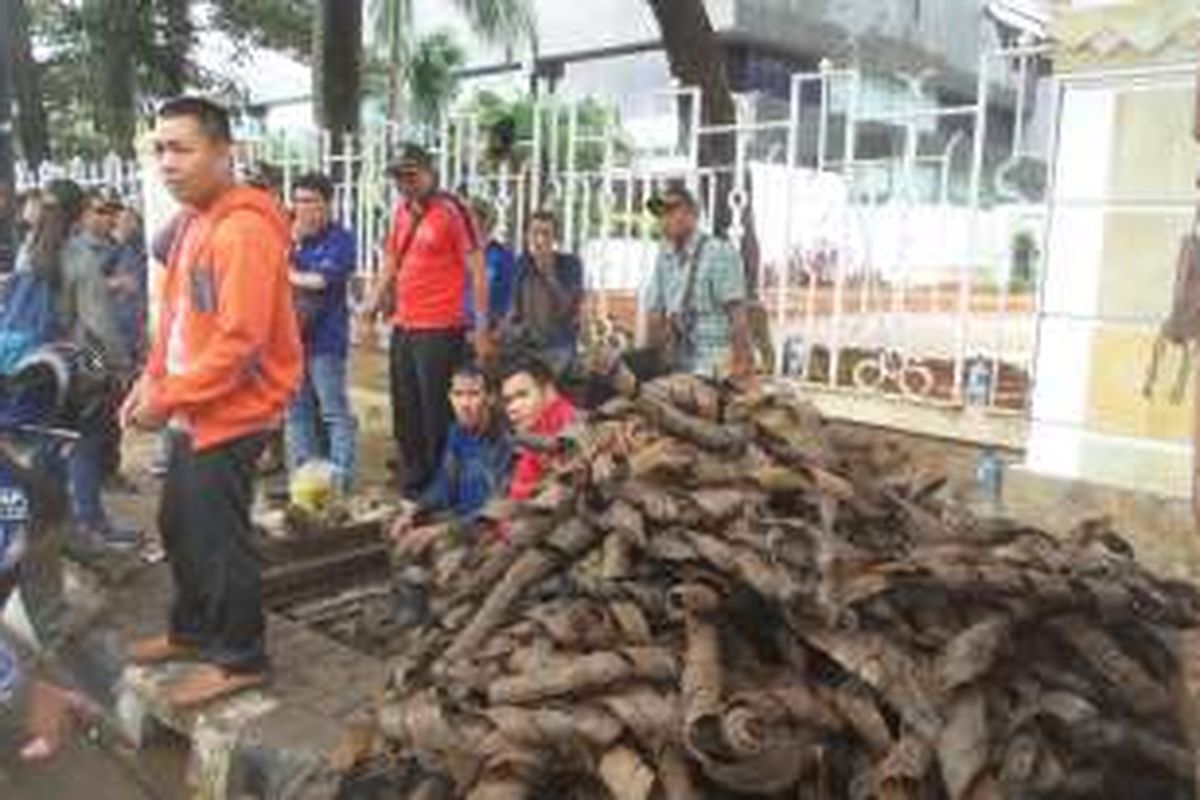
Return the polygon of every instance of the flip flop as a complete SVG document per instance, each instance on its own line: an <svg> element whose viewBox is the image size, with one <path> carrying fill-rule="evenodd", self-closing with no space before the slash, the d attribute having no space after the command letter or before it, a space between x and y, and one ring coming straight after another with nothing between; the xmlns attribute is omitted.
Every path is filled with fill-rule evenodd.
<svg viewBox="0 0 1200 800"><path fill-rule="evenodd" d="M19 759L27 763L35 763L45 761L56 755L69 732L76 726L85 727L100 717L101 709L94 703L76 692L43 682L38 682L33 689L31 716L29 724L31 735L19 751Z"/></svg>
<svg viewBox="0 0 1200 800"><path fill-rule="evenodd" d="M50 760L58 751L62 742L52 742L48 736L35 736L27 741L21 748L19 752L19 759L25 763L39 763Z"/></svg>

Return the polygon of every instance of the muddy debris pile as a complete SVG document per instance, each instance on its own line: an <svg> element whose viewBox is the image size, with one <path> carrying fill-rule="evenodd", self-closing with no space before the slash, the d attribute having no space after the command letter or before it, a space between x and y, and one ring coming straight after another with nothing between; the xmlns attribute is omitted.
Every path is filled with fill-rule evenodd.
<svg viewBox="0 0 1200 800"><path fill-rule="evenodd" d="M1158 578L1139 566L1130 547L1104 523L1085 523L1064 539L1012 521L978 519L943 499L943 477L924 474L880 437L835 431L812 407L786 392L735 393L692 378L673 377L645 386L637 398L615 400L561 442L563 465L536 500L498 516L503 544L446 546L427 558L427 621L410 629L359 752L405 764L408 783L399 796L512 800L543 797L650 798L1070 798L1192 797L1193 772L1177 638L1197 623L1197 596L1190 587Z"/></svg>

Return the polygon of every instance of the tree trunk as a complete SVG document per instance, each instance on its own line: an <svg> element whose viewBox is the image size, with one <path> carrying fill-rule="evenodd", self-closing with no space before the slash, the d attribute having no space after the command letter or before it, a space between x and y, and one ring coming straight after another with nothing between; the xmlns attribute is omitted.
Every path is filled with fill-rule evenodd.
<svg viewBox="0 0 1200 800"><path fill-rule="evenodd" d="M0 0L0 272L6 273L11 270L15 259L15 220L16 206L13 145L12 140L12 115L14 52L15 38L12 21L14 10L14 0Z"/></svg>
<svg viewBox="0 0 1200 800"><path fill-rule="evenodd" d="M17 130L23 161L34 170L51 157L47 119L41 87L41 66L33 59L29 12L25 0L3 0L12 21L11 34L13 38L13 63L12 84L19 113L17 119Z"/></svg>
<svg viewBox="0 0 1200 800"><path fill-rule="evenodd" d="M702 97L701 122L703 126L735 125L737 121L736 107L728 78L724 49L717 37L703 0L646 0L657 20L672 75L683 85L700 88ZM732 221L732 213L728 200L734 185L737 144L736 132L700 136L698 159L701 166L727 169L718 173L716 208L710 209L714 230L719 234L726 233ZM753 225L752 210L748 207L743 221L745 236L741 244L750 292L756 292L758 283L758 247ZM748 175L745 184L749 192Z"/></svg>
<svg viewBox="0 0 1200 800"><path fill-rule="evenodd" d="M1194 407L1194 421L1193 442L1194 446L1193 465L1192 500L1194 527L1196 531L1200 533L1200 370L1196 370L1193 401ZM1193 114L1194 118L1193 131L1193 140L1200 145L1200 44L1197 48L1196 82ZM1200 174L1196 175L1196 184L1200 187ZM1197 770L1200 776L1200 765ZM1196 213L1200 214L1200 208Z"/></svg>
<svg viewBox="0 0 1200 800"><path fill-rule="evenodd" d="M407 4L394 0L388 0L384 15L388 48L386 83L386 120L393 125L399 121L400 99L400 74L402 66L404 45L403 38L411 21L411 8L403 7Z"/></svg>
<svg viewBox="0 0 1200 800"><path fill-rule="evenodd" d="M684 85L698 87L702 92L701 122L705 125L733 125L736 121L736 108L728 80L724 50L717 38L703 0L647 0L658 22L672 75ZM735 152L735 138L732 134L702 137L699 158L702 165L733 163Z"/></svg>
<svg viewBox="0 0 1200 800"><path fill-rule="evenodd" d="M165 46L163 50L163 76L164 88L169 95L181 95L187 90L189 79L189 56L193 42L194 30L190 15L190 0L161 0L162 4L165 33Z"/></svg>
<svg viewBox="0 0 1200 800"><path fill-rule="evenodd" d="M101 68L99 94L103 101L96 107L98 128L105 136L110 150L128 158L133 155L136 124L136 84L134 54L131 44L136 36L138 0L90 0L93 4L103 7L95 17L100 33L99 63Z"/></svg>
<svg viewBox="0 0 1200 800"><path fill-rule="evenodd" d="M315 21L314 44L314 92L317 102L317 116L319 124L333 135L335 147L343 134L354 132L358 129L360 98L360 63L363 11L363 0L322 0Z"/></svg>

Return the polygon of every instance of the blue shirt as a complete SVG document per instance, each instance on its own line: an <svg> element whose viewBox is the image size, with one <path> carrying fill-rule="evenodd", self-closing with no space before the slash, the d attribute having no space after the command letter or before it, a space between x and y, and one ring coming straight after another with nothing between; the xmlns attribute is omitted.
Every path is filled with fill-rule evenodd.
<svg viewBox="0 0 1200 800"><path fill-rule="evenodd" d="M456 423L451 426L438 470L432 483L418 502L422 509L428 511L451 511L462 521L471 521L492 497L502 497L506 493L513 455L510 441L506 435L499 433L472 433L462 428Z"/></svg>
<svg viewBox="0 0 1200 800"><path fill-rule="evenodd" d="M489 242L484 252L489 296L489 315L492 322L499 322L508 312L510 307L514 274L514 257L512 251L495 240ZM475 311L474 306L472 277L468 272L465 294L465 308L468 321L474 320Z"/></svg>
<svg viewBox="0 0 1200 800"><path fill-rule="evenodd" d="M302 239L293 252L293 267L300 272L316 273L324 277L326 284L323 290L297 288L298 301L302 303L312 302L311 317L305 329L305 346L307 355L327 355L344 356L348 353L349 331L348 283L356 268L356 242L352 232L335 223L331 223L319 233Z"/></svg>

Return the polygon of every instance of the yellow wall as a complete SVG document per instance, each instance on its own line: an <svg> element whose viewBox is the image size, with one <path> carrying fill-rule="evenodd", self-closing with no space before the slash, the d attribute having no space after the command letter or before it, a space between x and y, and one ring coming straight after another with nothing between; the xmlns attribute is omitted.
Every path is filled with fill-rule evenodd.
<svg viewBox="0 0 1200 800"><path fill-rule="evenodd" d="M1093 334L1087 426L1103 434L1169 440L1188 440L1191 435L1191 392L1181 404L1170 404L1166 398L1180 353L1172 350L1162 366L1156 399L1146 401L1140 391L1157 333L1157 323L1168 311L1174 278L1176 254L1180 240L1191 224L1190 201L1196 169L1196 148L1191 138L1192 92L1185 86L1120 91L1116 106L1116 132L1111 153L1109 203L1131 202L1144 206L1136 209L1119 208L1106 214L1097 321Z"/></svg>
<svg viewBox="0 0 1200 800"><path fill-rule="evenodd" d="M1193 412L1192 382L1181 404L1171 404L1167 396L1176 374L1179 352L1171 352L1162 367L1156 397L1146 401L1141 392L1159 326L1170 306L1178 244L1191 223L1196 194L1194 183L1200 159L1191 135L1197 32L1196 0L1122 0L1111 3L1061 3L1056 10L1054 63L1064 89L1051 230L1041 317L1033 409L1026 462L1031 470L1162 495L1187 497L1191 492Z"/></svg>
<svg viewBox="0 0 1200 800"><path fill-rule="evenodd" d="M1172 63L1194 52L1196 25L1196 0L1110 0L1101 4L1091 0L1056 3L1051 35L1060 47L1054 61L1060 69L1083 69L1091 67L1134 67L1157 63Z"/></svg>

